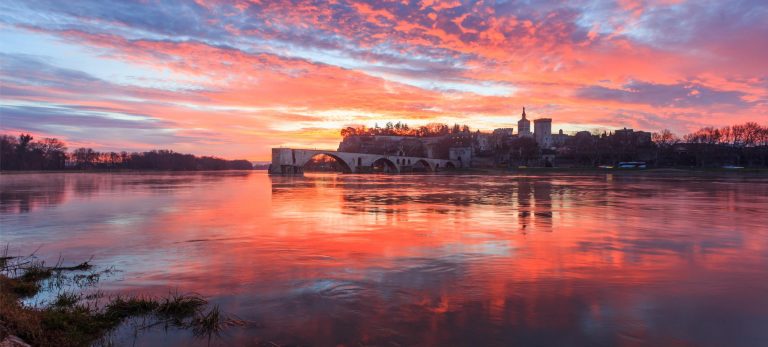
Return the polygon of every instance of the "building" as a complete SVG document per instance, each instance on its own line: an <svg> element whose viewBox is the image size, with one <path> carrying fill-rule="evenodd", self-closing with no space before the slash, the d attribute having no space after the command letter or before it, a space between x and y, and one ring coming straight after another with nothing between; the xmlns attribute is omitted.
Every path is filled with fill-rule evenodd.
<svg viewBox="0 0 768 347"><path fill-rule="evenodd" d="M632 129L624 128L615 131L612 136L615 140L624 145L646 145L650 143L652 137L650 132L640 131L635 131Z"/></svg>
<svg viewBox="0 0 768 347"><path fill-rule="evenodd" d="M455 161L459 161L459 168L467 168L471 166L472 156L472 147L450 147L449 150L449 159Z"/></svg>
<svg viewBox="0 0 768 347"><path fill-rule="evenodd" d="M648 144L653 141L652 140L652 134L651 132L641 131L637 131L635 132L636 136L636 139L637 143L642 145L644 144Z"/></svg>
<svg viewBox="0 0 768 347"><path fill-rule="evenodd" d="M523 107L522 117L518 122L518 135L521 136L531 136L530 125L530 121L526 119L526 116L525 107Z"/></svg>
<svg viewBox="0 0 768 347"><path fill-rule="evenodd" d="M548 118L543 118L534 120L534 137L539 147L544 148L548 148L552 147L552 136L551 131L552 119Z"/></svg>
<svg viewBox="0 0 768 347"><path fill-rule="evenodd" d="M562 166L610 164L625 161L642 161L653 163L659 153L653 145L651 133L627 128L618 129L609 133L583 131L567 134L561 129L556 133L552 133L552 118L534 119L532 129L524 107L516 132L513 127L497 128L491 132L471 131L466 128L461 130L456 126L452 132L447 125L441 127L441 132L429 136L419 135L355 135L345 136L339 147L339 152L376 154L404 157L422 157L434 159L452 159L458 168L479 167L485 168L502 167L513 165ZM674 148L679 157L687 155L684 148Z"/></svg>
<svg viewBox="0 0 768 347"><path fill-rule="evenodd" d="M515 136L513 128L498 128L493 131L490 140L492 148L501 148L511 140Z"/></svg>
<svg viewBox="0 0 768 347"><path fill-rule="evenodd" d="M562 129L560 129L558 133L559 134L553 134L552 137L552 145L555 147L560 147L565 146L566 143L571 136L566 134L564 134Z"/></svg>
<svg viewBox="0 0 768 347"><path fill-rule="evenodd" d="M492 142L492 134L482 133L478 131L475 135L473 143L473 148L475 151L475 153L478 153L490 151L493 149Z"/></svg>
<svg viewBox="0 0 768 347"><path fill-rule="evenodd" d="M556 151L551 149L542 149L541 152L541 159L540 166L547 167L554 167L555 165Z"/></svg>
<svg viewBox="0 0 768 347"><path fill-rule="evenodd" d="M512 128L495 128L492 134L495 136L513 136L514 132L514 129Z"/></svg>

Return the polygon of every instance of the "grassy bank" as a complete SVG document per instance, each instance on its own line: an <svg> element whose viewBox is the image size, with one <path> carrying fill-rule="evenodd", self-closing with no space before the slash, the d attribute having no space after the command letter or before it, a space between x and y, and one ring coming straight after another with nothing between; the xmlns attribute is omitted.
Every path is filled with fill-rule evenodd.
<svg viewBox="0 0 768 347"><path fill-rule="evenodd" d="M129 319L140 318L142 323L136 330L150 329L155 326L170 327L191 330L194 336L210 340L226 328L245 324L241 320L229 317L221 312L217 306L211 307L203 297L195 294L170 294L164 297L144 296L117 296L106 298L97 293L84 294L84 289L97 283L100 277L114 270L95 271L90 261L74 266L47 266L33 256L23 257L2 256L0 260L0 342L24 346L23 342L35 346L90 346L96 344L109 345L108 335ZM57 291L56 295L51 295L51 299L39 306L24 305L24 300L47 291ZM72 285L80 290L76 292L61 290Z"/></svg>

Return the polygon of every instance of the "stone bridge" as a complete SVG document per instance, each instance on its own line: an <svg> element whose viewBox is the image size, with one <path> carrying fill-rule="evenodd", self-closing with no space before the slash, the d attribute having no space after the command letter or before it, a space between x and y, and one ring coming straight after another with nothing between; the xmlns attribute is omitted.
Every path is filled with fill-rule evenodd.
<svg viewBox="0 0 768 347"><path fill-rule="evenodd" d="M303 173L303 167L314 157L320 155L326 155L335 159L341 167L344 173L358 173L381 172L391 173L412 172L432 172L455 168L464 166L460 160L453 160L391 155L385 155L358 153L342 152L326 150L294 149L288 148L272 148L272 162L269 169L269 174L280 175L299 175Z"/></svg>

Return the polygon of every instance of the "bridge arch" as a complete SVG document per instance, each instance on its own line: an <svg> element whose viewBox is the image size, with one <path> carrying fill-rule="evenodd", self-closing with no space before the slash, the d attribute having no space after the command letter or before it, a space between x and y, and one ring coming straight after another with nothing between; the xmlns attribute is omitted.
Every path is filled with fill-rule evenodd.
<svg viewBox="0 0 768 347"><path fill-rule="evenodd" d="M350 173L386 172L393 173L399 173L405 171L435 172L460 167L457 161L433 158L415 157L401 157L367 153L341 152L330 150L279 148L272 148L272 161L269 171L270 175L301 175L305 168L311 170L310 161L317 156L322 155L333 158L335 170ZM325 163L331 163L327 159Z"/></svg>
<svg viewBox="0 0 768 347"><path fill-rule="evenodd" d="M382 157L372 162L371 167L373 168L374 172L377 171L377 168L380 168L381 172L390 173L398 173L399 171L398 166L393 162L389 158Z"/></svg>
<svg viewBox="0 0 768 347"><path fill-rule="evenodd" d="M427 172L431 172L435 171L435 169L427 160L423 159L420 159L414 163L414 169L417 170L421 168L425 169Z"/></svg>
<svg viewBox="0 0 768 347"><path fill-rule="evenodd" d="M300 166L302 167L302 171L305 166L311 161L315 158L319 156L327 156L333 158L339 165L343 173L352 173L353 171L350 165L345 160L338 156L332 153L328 152L319 152L306 159Z"/></svg>

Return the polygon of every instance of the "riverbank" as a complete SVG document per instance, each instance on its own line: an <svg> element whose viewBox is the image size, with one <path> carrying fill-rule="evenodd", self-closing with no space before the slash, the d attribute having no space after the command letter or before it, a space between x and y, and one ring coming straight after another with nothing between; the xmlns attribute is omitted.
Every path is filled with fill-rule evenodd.
<svg viewBox="0 0 768 347"><path fill-rule="evenodd" d="M556 174L560 173L569 174L599 174L654 175L693 175L720 174L747 175L768 175L768 168L749 168L737 169L715 168L661 168L639 169L603 168L562 168L531 167L527 168L512 168L508 169L498 168L470 168L451 171L451 173L500 175L513 174Z"/></svg>
<svg viewBox="0 0 768 347"><path fill-rule="evenodd" d="M469 168L441 171L437 174L455 174L490 175L563 174L575 175L582 174L607 174L632 175L713 175L760 176L768 176L768 168L741 168L737 169L727 168L695 168L685 167L663 168L635 169L607 168L575 167L568 168L556 167L530 167L526 168ZM13 175L40 174L102 174L106 173L123 174L156 174L160 173L171 174L210 173L223 173L230 172L234 173L265 172L267 170L252 169L254 170L188 170L174 171L152 170L60 170L16 171L4 170L0 171L0 176ZM307 171L306 174L319 173L334 173L322 171ZM413 172L404 174L417 175L426 173Z"/></svg>
<svg viewBox="0 0 768 347"><path fill-rule="evenodd" d="M237 169L215 170L139 170L119 169L115 170L101 169L95 169L93 170L0 170L0 175L21 174L26 174L63 173L72 173L76 174L81 173L146 173L154 174L161 173L186 173L209 172L214 172L218 173L223 172L241 172L262 171L266 170L250 169Z"/></svg>
<svg viewBox="0 0 768 347"><path fill-rule="evenodd" d="M144 323L139 329L148 329L154 326L163 326L191 330L196 337L210 339L226 328L238 325L245 325L243 321L228 317L219 311L218 306L209 307L208 302L199 295L173 293L164 297L140 296L117 296L104 298L97 292L86 292L85 289L98 283L100 277L109 273L111 269L96 271L93 264L86 262L73 266L47 266L33 256L23 257L1 256L0 261L0 346L88 346L96 344L111 345L108 335L129 319L141 317ZM44 292L58 291L39 306L25 304L26 301ZM64 290L74 286L76 291Z"/></svg>

